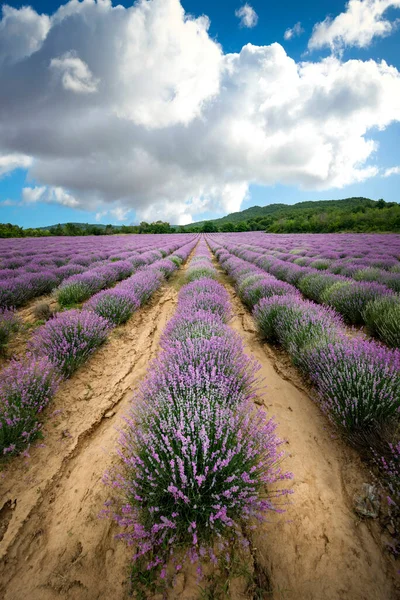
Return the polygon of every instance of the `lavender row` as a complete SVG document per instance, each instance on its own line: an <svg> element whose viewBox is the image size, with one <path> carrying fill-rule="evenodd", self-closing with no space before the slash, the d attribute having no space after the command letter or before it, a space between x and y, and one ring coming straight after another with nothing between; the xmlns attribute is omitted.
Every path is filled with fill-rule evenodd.
<svg viewBox="0 0 400 600"><path fill-rule="evenodd" d="M251 525L255 519L263 520L270 510L276 510L275 499L286 494L286 490L268 491L268 485L292 477L281 470L282 443L276 436L276 424L261 410L255 410L252 401L256 393L258 364L244 354L241 338L227 326L231 311L227 291L208 274L215 275L205 243L200 242L188 273L190 282L180 290L176 315L167 326L161 341L162 352L153 362L134 399L120 443L119 453L123 463L118 470L108 474L107 481L122 492L123 508L109 504L107 512L113 516L123 529L120 536L137 549L133 558L136 571L156 570L163 580L181 569L185 558L197 563L200 576L202 561L217 562L217 550L229 558L229 548L239 537L244 544L241 526L243 522Z"/></svg>
<svg viewBox="0 0 400 600"><path fill-rule="evenodd" d="M48 254L29 254L29 247L25 256L9 258L2 257L2 264L4 268L0 269L0 307L16 307L21 306L34 297L49 293L63 282L59 295L61 303L67 305L73 303L75 298L80 298L76 302L86 299L91 284L99 289L106 286L109 279L118 280L118 272L133 270L155 260L161 256L153 257L154 249L158 245L165 246L166 242L178 247L182 242L182 236L156 236L116 236L115 243L106 245L96 238L91 240L86 238L75 238L67 243L66 250L62 251L53 242L48 248ZM76 285L72 289L76 291L75 296L69 292L66 280L72 283L75 279ZM93 275L92 280L84 274L89 271ZM29 240L18 240L23 247ZM36 244L43 240L35 240ZM85 249L85 253L80 252Z"/></svg>
<svg viewBox="0 0 400 600"><path fill-rule="evenodd" d="M240 240L241 244L260 247L268 251L268 254L301 266L311 267L320 270L327 270L341 275L363 279L369 272L358 273L371 268L379 272L379 276L398 274L400 270L400 236L396 234L389 235L347 234L268 235L254 232L250 234L236 234L227 237Z"/></svg>
<svg viewBox="0 0 400 600"><path fill-rule="evenodd" d="M224 268L235 281L239 295L244 299L251 297L250 306L260 333L266 340L281 344L290 355L294 364L309 376L318 390L321 406L335 424L348 434L356 436L363 431L379 432L397 417L400 406L400 351L386 349L374 341L351 339L347 336L341 317L332 309L302 299L294 287L287 284L282 288L282 282L265 279L259 269L246 261L233 256L214 242L210 241L211 247Z"/></svg>
<svg viewBox="0 0 400 600"><path fill-rule="evenodd" d="M180 247L182 240L178 241L168 240L170 243L161 248L155 248L147 250L140 255L137 252L128 259L115 262L110 262L93 268L88 270L84 273L71 276L66 279L55 291L58 303L62 306L67 307L83 302L101 290L112 286L118 281L125 279L130 276L133 272L156 261L161 262L163 258L169 255Z"/></svg>
<svg viewBox="0 0 400 600"><path fill-rule="evenodd" d="M314 269L303 267L277 259L273 256L267 256L252 246L244 246L237 242L239 238L235 238L235 242L227 242L228 236L214 236L214 240L219 243L231 253L255 265L278 278L297 287L306 297L314 301L331 307L341 314L347 323L355 325L366 324L370 334L377 337L390 346L396 348L400 348L400 296L394 293L386 287L374 282L357 282L352 279L333 274L323 273ZM233 241L232 236L228 238Z"/></svg>
<svg viewBox="0 0 400 600"><path fill-rule="evenodd" d="M166 265L162 259L141 270L109 292L130 301L129 306L125 305L125 319L116 318L112 306L105 315L104 302L94 302L81 310L74 309L57 314L36 331L29 345L29 351L24 360L20 361L13 360L10 365L3 370L0 386L0 450L4 456L17 453L32 442L40 434L41 414L53 396L60 382L74 373L98 348L104 342L114 326L128 318L136 308L144 304L165 280L165 272L171 273L186 258L196 243L196 238L178 249Z"/></svg>
<svg viewBox="0 0 400 600"><path fill-rule="evenodd" d="M210 239L210 245L223 267L234 280L239 294L252 310L261 337L269 341L281 344L291 356L293 362L309 378L315 387L317 401L334 425L354 444L372 452L381 476L389 491L389 508L397 537L399 533L400 513L400 444L396 441L390 442L396 435L400 405L400 351L387 349L374 342L346 337L340 318L328 308L301 299L294 287L280 288L281 282L268 281L265 286L263 273L257 267L229 254L226 250ZM266 294L259 298L259 291Z"/></svg>

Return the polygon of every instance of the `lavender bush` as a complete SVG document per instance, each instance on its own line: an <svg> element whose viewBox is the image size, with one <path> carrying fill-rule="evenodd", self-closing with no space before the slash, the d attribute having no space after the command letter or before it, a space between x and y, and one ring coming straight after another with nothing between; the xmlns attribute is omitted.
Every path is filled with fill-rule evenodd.
<svg viewBox="0 0 400 600"><path fill-rule="evenodd" d="M324 302L329 305L342 314L348 323L356 325L363 324L363 312L369 302L388 294L389 292L385 287L376 283L358 282L353 282L349 283L337 283L329 288L321 295Z"/></svg>
<svg viewBox="0 0 400 600"><path fill-rule="evenodd" d="M376 299L366 304L362 314L364 320L370 333L378 337L390 347L400 348L400 297L392 295Z"/></svg>
<svg viewBox="0 0 400 600"><path fill-rule="evenodd" d="M0 355L3 354L11 336L13 332L14 333L18 330L20 325L20 321L14 311L10 309L4 308L5 309L0 308Z"/></svg>
<svg viewBox="0 0 400 600"><path fill-rule="evenodd" d="M84 309L87 310L91 310L100 316L106 319L114 326L122 324L126 322L140 305L139 300L131 293L117 289L110 290L104 290L95 295L85 304Z"/></svg>
<svg viewBox="0 0 400 600"><path fill-rule="evenodd" d="M181 343L198 338L209 339L213 337L230 337L232 330L228 326L224 324L221 318L216 314L203 310L192 312L190 315L186 312L184 320L179 313L171 319L167 325L161 340L162 348L167 344L176 341Z"/></svg>
<svg viewBox="0 0 400 600"><path fill-rule="evenodd" d="M147 302L155 291L159 288L164 278L160 270L149 268L138 272L121 284L118 289L126 291L135 296L138 300L141 306Z"/></svg>
<svg viewBox="0 0 400 600"><path fill-rule="evenodd" d="M397 417L400 405L400 351L386 349L371 341L356 339L343 339L334 343L316 347L308 352L304 360L307 361L309 374L317 389L322 406L334 423L345 432L350 434L361 431L375 431Z"/></svg>
<svg viewBox="0 0 400 600"><path fill-rule="evenodd" d="M300 279L298 286L300 291L308 298L317 302L321 302L323 293L336 283L341 282L346 282L346 278L339 278L335 275L331 275L327 273L323 274L309 274Z"/></svg>
<svg viewBox="0 0 400 600"><path fill-rule="evenodd" d="M290 295L291 296L273 296L269 298L262 298L254 308L253 315L259 332L264 339L270 342L278 342L278 333L276 327L277 318L282 315L283 316L292 308L297 309L299 300L295 296Z"/></svg>
<svg viewBox="0 0 400 600"><path fill-rule="evenodd" d="M294 364L306 370L307 364L302 360L307 349L316 345L332 342L340 337L342 322L339 316L333 311L310 302L291 296L282 297L274 296L268 299L263 297L256 306L253 314L259 330L263 337L268 340L277 342L282 345L289 354Z"/></svg>
<svg viewBox="0 0 400 600"><path fill-rule="evenodd" d="M134 560L147 556L147 568L162 567L161 576L165 576L166 563L178 548L185 548L193 561L199 560L207 554L214 557L213 547L216 540L241 536L240 521L255 518L263 519L267 510L273 509L273 499L286 491L268 492L265 486L290 477L279 468L282 455L280 448L282 442L275 435L276 424L262 410L256 411L246 403L234 408L227 406L223 398L204 399L193 388L172 406L167 395L149 399L141 398L135 410L127 422L128 427L121 440L123 465L122 472L114 478L114 485L123 490L126 502L123 514L115 516L125 530L120 536L137 548Z"/></svg>
<svg viewBox="0 0 400 600"><path fill-rule="evenodd" d="M0 452L4 455L14 454L19 452L36 438L40 430L40 416L57 389L59 379L55 372L54 367L46 357L36 358L30 355L25 362L12 361L10 365L3 370L0 385Z"/></svg>
<svg viewBox="0 0 400 600"><path fill-rule="evenodd" d="M299 294L295 287L289 284L271 277L264 277L264 278L249 284L249 285L240 287L242 290L240 296L247 306L253 308L258 303L261 298L265 298L273 296L299 295Z"/></svg>
<svg viewBox="0 0 400 600"><path fill-rule="evenodd" d="M91 311L81 311L73 309L57 315L36 331L30 345L31 350L38 356L47 356L52 363L56 366L65 377L69 377L78 367L86 361L89 357L105 340L111 328L109 321Z"/></svg>

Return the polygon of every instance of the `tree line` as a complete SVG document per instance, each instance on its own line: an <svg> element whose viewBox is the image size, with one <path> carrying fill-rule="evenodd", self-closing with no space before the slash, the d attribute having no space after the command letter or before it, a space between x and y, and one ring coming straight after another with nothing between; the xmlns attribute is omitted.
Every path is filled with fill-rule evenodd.
<svg viewBox="0 0 400 600"><path fill-rule="evenodd" d="M306 206L286 206L264 216L254 216L247 219L231 221L225 219L213 221L208 221L186 226L173 226L163 220L150 223L142 222L138 225L95 225L76 223L59 224L46 228L30 228L26 229L9 223L0 225L0 237L30 237L135 234L154 233L158 234L173 233L194 233L264 231L268 233L317 233L358 232L362 233L375 232L400 232L400 205L393 202L386 202L382 199L376 202L368 200L364 203L352 204L344 200L323 209L320 202L306 204Z"/></svg>

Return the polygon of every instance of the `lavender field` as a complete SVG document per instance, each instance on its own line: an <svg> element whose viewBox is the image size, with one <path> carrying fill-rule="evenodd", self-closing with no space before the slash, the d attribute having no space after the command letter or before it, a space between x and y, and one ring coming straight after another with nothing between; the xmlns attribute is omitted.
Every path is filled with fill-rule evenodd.
<svg viewBox="0 0 400 600"><path fill-rule="evenodd" d="M0 592L5 599L30 598L143 598L209 598L396 599L400 589L396 576L400 529L400 235L273 235L250 233L145 235L0 240L0 445L2 472L0 492Z"/></svg>

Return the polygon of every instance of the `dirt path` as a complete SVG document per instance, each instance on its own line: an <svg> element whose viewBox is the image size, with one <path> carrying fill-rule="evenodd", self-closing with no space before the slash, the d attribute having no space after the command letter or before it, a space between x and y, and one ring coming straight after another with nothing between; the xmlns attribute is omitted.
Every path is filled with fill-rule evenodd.
<svg viewBox="0 0 400 600"><path fill-rule="evenodd" d="M115 540L116 528L109 520L97 518L110 492L101 481L105 472L115 459L116 441L121 418L127 411L132 388L145 373L149 362L156 355L160 335L166 323L172 317L177 299L177 288L182 277L181 269L163 289L159 290L149 304L134 315L126 325L115 330L104 347L70 380L64 383L57 394L50 410L53 416L46 421L44 446L32 449L30 459L21 457L13 461L1 475L0 492L0 597L6 600L52 600L59 597L80 600L107 599L118 600L126 596L125 584L129 560L129 551L122 543Z"/></svg>
<svg viewBox="0 0 400 600"><path fill-rule="evenodd" d="M286 359L258 338L253 320L237 296L229 280L215 263L221 274L221 279L230 293L235 316L230 324L244 339L246 352L255 356L261 365L260 377L265 379L266 388L261 399L272 415L276 416L280 436L287 440L288 456L285 467L294 472L293 495L286 514L273 516L270 522L257 530L253 539L257 564L270 575L272 590L271 597L275 600L393 600L400 598L400 585L394 581L395 568L388 557L383 553L379 525L371 521L361 522L353 511L353 498L364 482L370 482L371 478L354 451L337 438L323 414L310 398L304 385Z"/></svg>

